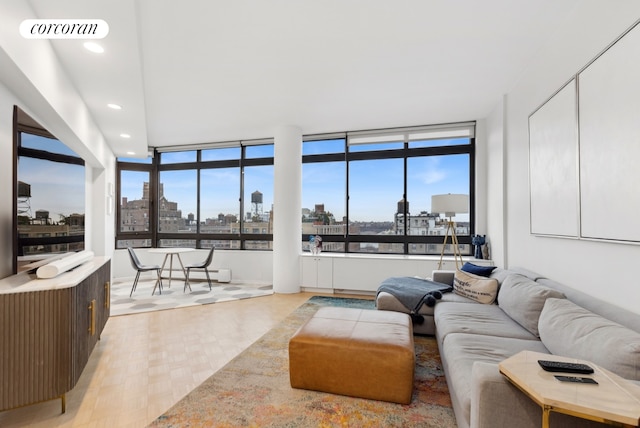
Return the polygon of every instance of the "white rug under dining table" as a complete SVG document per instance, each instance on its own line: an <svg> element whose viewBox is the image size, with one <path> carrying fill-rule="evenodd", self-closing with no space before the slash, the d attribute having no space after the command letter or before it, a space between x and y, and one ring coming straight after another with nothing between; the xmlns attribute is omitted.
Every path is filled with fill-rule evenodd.
<svg viewBox="0 0 640 428"><path fill-rule="evenodd" d="M206 281L191 281L192 291L183 292L184 281L173 279L169 288L168 280L164 278L162 294L158 294L157 289L153 297L151 293L155 283L155 279L140 279L132 296L129 296L133 282L132 279L115 279L111 287L111 306L110 310L111 316L123 315L201 305L264 296L273 294L273 284L257 284L233 282L227 283L220 283L213 281L211 291Z"/></svg>

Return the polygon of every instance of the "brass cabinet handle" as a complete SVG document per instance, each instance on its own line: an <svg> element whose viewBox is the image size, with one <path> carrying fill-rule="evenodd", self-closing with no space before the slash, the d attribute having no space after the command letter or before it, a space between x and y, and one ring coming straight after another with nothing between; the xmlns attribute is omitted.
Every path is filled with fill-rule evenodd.
<svg viewBox="0 0 640 428"><path fill-rule="evenodd" d="M105 300L104 307L108 309L110 306L110 283L108 280L105 284Z"/></svg>
<svg viewBox="0 0 640 428"><path fill-rule="evenodd" d="M90 312L90 323L89 328L88 330L91 336L95 335L95 331L96 331L95 327L96 315L95 310L96 305L96 301L94 298L90 303L88 308Z"/></svg>

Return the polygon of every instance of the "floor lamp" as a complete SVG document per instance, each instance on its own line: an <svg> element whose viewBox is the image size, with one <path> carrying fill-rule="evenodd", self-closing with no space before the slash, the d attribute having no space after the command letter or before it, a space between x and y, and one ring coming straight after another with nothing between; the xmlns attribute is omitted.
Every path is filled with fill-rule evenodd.
<svg viewBox="0 0 640 428"><path fill-rule="evenodd" d="M433 195L431 202L431 212L443 214L448 218L438 269L441 269L445 248L450 233L453 247L454 259L458 270L458 257L460 261L460 265L462 265L462 258L457 237L455 230L455 223L451 218L457 214L469 212L469 208L468 195L462 194L445 194L441 195Z"/></svg>

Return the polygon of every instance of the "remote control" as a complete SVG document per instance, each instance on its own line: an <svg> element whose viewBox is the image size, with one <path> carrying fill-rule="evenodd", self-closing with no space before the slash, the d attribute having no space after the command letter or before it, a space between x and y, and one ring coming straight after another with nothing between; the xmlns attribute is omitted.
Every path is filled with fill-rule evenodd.
<svg viewBox="0 0 640 428"><path fill-rule="evenodd" d="M593 368L585 364L555 361L543 360L538 360L539 365L546 371L555 372L573 373L584 374L590 374L594 372Z"/></svg>
<svg viewBox="0 0 640 428"><path fill-rule="evenodd" d="M585 377L564 376L558 375L553 376L560 381L565 382L570 382L588 384L599 384L594 379Z"/></svg>

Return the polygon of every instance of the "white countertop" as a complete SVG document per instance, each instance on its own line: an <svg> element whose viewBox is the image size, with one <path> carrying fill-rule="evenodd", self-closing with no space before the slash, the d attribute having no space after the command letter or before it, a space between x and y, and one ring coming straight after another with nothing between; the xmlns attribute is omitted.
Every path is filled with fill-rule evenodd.
<svg viewBox="0 0 640 428"><path fill-rule="evenodd" d="M0 294L19 293L25 292L42 291L62 289L74 287L104 265L109 259L108 257L100 256L82 264L71 270L49 279L37 279L34 269L31 273L23 272L0 280Z"/></svg>

